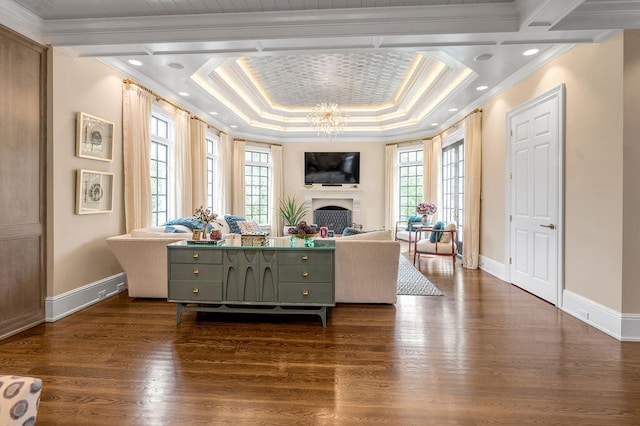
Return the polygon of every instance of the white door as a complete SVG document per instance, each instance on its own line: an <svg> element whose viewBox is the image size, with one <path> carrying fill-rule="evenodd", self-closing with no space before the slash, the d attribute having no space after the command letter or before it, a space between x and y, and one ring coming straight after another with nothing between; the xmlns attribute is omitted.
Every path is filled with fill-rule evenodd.
<svg viewBox="0 0 640 426"><path fill-rule="evenodd" d="M560 88L533 100L507 114L507 121L509 138L508 149L510 170L508 178L508 186L510 205L508 220L508 253L509 259L508 270L510 282L535 295L557 306L559 302L560 286L559 271L561 252L561 205L560 201L561 189L560 183L561 175L560 149L562 145L563 95L564 87Z"/></svg>

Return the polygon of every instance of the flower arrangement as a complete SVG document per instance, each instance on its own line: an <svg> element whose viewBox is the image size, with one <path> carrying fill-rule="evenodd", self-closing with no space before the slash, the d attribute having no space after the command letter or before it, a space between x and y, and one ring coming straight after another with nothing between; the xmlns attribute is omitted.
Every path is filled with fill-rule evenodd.
<svg viewBox="0 0 640 426"><path fill-rule="evenodd" d="M217 214L210 212L212 211L208 208L205 209L202 205L201 207L196 208L194 212L194 217L202 222L203 227L203 231L207 233L206 228L209 223L217 218L218 216Z"/></svg>
<svg viewBox="0 0 640 426"><path fill-rule="evenodd" d="M436 205L430 202L428 203L423 202L417 205L416 209L417 213L424 215L428 215L429 216L434 214L438 211Z"/></svg>

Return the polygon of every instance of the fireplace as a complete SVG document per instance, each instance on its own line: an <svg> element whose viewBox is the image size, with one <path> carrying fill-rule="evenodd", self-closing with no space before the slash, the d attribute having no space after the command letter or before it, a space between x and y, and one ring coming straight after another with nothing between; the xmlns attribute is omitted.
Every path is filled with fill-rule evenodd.
<svg viewBox="0 0 640 426"><path fill-rule="evenodd" d="M330 230L334 230L335 234L341 234L345 228L352 224L352 211L346 208L338 206L326 206L314 210L314 223L321 227L326 227Z"/></svg>
<svg viewBox="0 0 640 426"><path fill-rule="evenodd" d="M347 210L350 215L345 222L347 227L354 223L361 224L361 200L362 190L355 188L337 188L316 187L303 190L305 205L309 212L313 212L312 217L308 217L307 221L311 223L316 223L320 226L325 226L317 222L315 214L316 211L326 207L330 207ZM328 228L340 233L344 227L340 230L327 226Z"/></svg>

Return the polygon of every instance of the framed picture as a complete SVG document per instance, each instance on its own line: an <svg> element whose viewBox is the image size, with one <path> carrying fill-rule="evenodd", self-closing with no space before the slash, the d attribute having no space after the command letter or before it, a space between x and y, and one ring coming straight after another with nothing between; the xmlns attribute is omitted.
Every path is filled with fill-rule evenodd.
<svg viewBox="0 0 640 426"><path fill-rule="evenodd" d="M113 157L113 145L114 123L82 112L78 112L77 117L76 146L76 155L79 157L90 158L105 161L112 161Z"/></svg>
<svg viewBox="0 0 640 426"><path fill-rule="evenodd" d="M81 169L77 171L76 196L76 214L84 214L107 213L112 211L113 195L113 174L97 171Z"/></svg>

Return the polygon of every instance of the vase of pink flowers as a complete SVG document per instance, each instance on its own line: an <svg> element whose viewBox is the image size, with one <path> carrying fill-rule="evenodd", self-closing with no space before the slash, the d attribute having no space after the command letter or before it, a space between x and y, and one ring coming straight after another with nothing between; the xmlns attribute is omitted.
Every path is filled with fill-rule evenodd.
<svg viewBox="0 0 640 426"><path fill-rule="evenodd" d="M433 216L437 211L437 208L435 204L430 202L423 202L418 204L416 208L417 213L422 215L421 219L423 224L431 223Z"/></svg>

